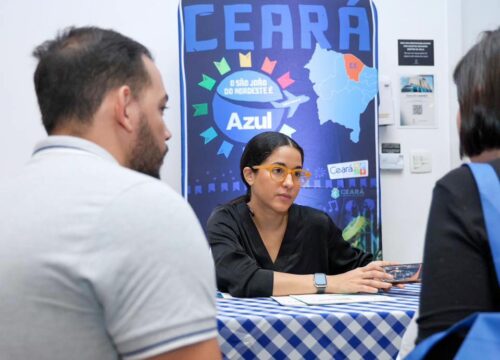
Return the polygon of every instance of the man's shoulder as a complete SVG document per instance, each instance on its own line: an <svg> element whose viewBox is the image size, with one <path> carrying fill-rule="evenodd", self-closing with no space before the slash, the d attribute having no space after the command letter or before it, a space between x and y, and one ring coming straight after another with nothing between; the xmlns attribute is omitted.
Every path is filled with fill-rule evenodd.
<svg viewBox="0 0 500 360"><path fill-rule="evenodd" d="M125 167L118 164L109 163L100 161L98 166L97 162L93 164L98 169L100 173L93 172L88 175L92 176L95 180L108 181L113 182L116 186L127 187L136 184L146 184L150 186L155 186L159 181L159 180L147 175L138 172ZM92 163L87 165L92 167Z"/></svg>
<svg viewBox="0 0 500 360"><path fill-rule="evenodd" d="M131 213L138 209L149 210L152 216L162 216L162 212L167 211L174 211L180 214L192 213L192 210L183 197L167 184L162 181L143 174L137 173L131 170L125 169L128 170L116 187L112 202L116 203L128 208Z"/></svg>
<svg viewBox="0 0 500 360"><path fill-rule="evenodd" d="M140 197L141 195L154 194L158 199L163 201L167 198L169 200L177 200L181 198L179 194L174 191L170 186L160 180L116 164L101 161L93 163L94 169L86 173L89 174L80 180L94 182L96 187L114 194L116 196L120 196L126 193L133 193Z"/></svg>
<svg viewBox="0 0 500 360"><path fill-rule="evenodd" d="M122 168L122 173L119 178L121 183L120 185L125 188L130 188L137 192L142 192L147 193L152 191L156 193L162 197L169 197L177 199L182 197L176 192L167 184L159 179L125 168Z"/></svg>

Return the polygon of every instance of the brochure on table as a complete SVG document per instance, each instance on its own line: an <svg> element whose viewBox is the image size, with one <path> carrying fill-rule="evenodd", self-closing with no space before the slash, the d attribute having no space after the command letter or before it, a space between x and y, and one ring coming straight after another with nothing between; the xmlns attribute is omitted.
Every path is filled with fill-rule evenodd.
<svg viewBox="0 0 500 360"><path fill-rule="evenodd" d="M292 295L288 296L272 297L276 301L282 305L287 306L297 306L320 305L345 304L348 303L369 302L388 301L395 300L389 296L381 295L350 294L313 294L311 295Z"/></svg>

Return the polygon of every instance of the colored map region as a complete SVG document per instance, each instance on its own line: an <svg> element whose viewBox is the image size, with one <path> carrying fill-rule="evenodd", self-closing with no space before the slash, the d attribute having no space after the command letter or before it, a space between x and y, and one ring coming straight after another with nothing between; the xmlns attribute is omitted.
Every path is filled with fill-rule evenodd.
<svg viewBox="0 0 500 360"><path fill-rule="evenodd" d="M344 62L346 71L349 78L350 79L354 81L359 81L359 76L363 69L365 65L355 56L351 54L344 54Z"/></svg>
<svg viewBox="0 0 500 360"><path fill-rule="evenodd" d="M351 130L350 139L355 143L359 142L360 124L360 117L371 100L377 95L378 87L377 69L367 66L355 56L350 54L344 54L330 50L324 49L317 45L310 61L304 66L310 71L309 78L313 84L313 88L317 96L318 117L321 125L330 120Z"/></svg>

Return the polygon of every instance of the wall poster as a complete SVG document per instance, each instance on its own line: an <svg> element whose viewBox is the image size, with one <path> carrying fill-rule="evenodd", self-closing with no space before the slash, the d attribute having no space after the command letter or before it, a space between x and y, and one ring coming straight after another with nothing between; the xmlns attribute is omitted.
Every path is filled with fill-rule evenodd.
<svg viewBox="0 0 500 360"><path fill-rule="evenodd" d="M183 193L204 225L214 207L246 192L239 173L239 161L246 142L255 135L264 131L280 131L292 137L305 149L305 166L313 175L295 202L325 211L343 231L344 238L356 246L381 256L377 132L377 26L375 5L369 0L319 0L312 3L306 0L249 0L239 3L228 0L207 1L181 0L179 11L183 153Z"/></svg>
<svg viewBox="0 0 500 360"><path fill-rule="evenodd" d="M413 75L411 76L402 76L400 80L400 126L406 128L436 128L437 126L435 111L434 89L435 85L433 75Z"/></svg>

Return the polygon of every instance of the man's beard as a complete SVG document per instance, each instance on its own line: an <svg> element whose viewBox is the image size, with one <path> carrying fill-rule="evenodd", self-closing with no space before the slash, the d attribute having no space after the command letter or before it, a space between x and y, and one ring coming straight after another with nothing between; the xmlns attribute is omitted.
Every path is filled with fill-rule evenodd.
<svg viewBox="0 0 500 360"><path fill-rule="evenodd" d="M131 169L156 178L160 179L160 168L163 162L163 160L168 150L167 146L164 151L157 145L151 129L147 122L145 115L141 115L138 135L136 143L132 150L129 165Z"/></svg>

